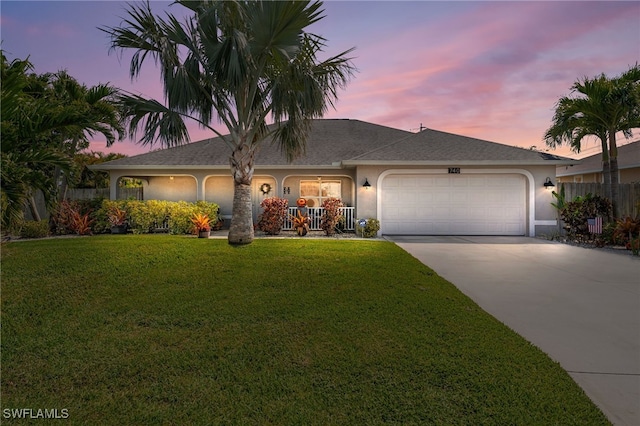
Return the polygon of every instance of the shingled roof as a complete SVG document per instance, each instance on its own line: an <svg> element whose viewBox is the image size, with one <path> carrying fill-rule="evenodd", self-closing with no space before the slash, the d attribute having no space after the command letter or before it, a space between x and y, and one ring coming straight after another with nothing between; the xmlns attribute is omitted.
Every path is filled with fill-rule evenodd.
<svg viewBox="0 0 640 426"><path fill-rule="evenodd" d="M586 157L580 160L580 164L570 168L566 167L560 167L557 169L556 176L560 177L588 173L602 173L602 152ZM640 167L640 140L637 140L618 147L618 166L620 170L632 168Z"/></svg>
<svg viewBox="0 0 640 426"><path fill-rule="evenodd" d="M563 162L572 160L542 152L502 144L440 131L427 129L345 161L345 164L382 164L391 162L396 163L450 163L454 162L458 164L478 163L505 164L547 164L551 161Z"/></svg>
<svg viewBox="0 0 640 426"><path fill-rule="evenodd" d="M342 119L315 119L307 143L306 154L289 164L278 148L272 148L269 140L263 144L256 157L255 167L328 167L394 163L409 164L451 163L536 164L568 164L569 159L506 145L429 129L416 133L405 131L358 120ZM160 150L107 162L94 167L102 170L144 168L209 167L228 167L230 151L220 138L213 138L172 148Z"/></svg>

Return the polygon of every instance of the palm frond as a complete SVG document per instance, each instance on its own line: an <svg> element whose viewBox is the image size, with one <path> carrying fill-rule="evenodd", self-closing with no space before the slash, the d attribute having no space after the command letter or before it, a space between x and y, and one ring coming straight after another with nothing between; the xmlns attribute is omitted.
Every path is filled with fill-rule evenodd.
<svg viewBox="0 0 640 426"><path fill-rule="evenodd" d="M179 145L186 141L189 142L189 135L181 115L157 101L146 99L140 96L134 95L124 95L120 97L120 102L124 117L127 123L130 138L136 138L139 127L143 126L143 134L139 141L142 145L152 145L158 140L162 142L164 146L171 147Z"/></svg>

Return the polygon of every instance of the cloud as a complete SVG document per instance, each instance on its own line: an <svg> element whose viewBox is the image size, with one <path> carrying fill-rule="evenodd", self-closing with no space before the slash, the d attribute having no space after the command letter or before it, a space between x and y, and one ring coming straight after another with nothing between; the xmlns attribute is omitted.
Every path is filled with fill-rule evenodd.
<svg viewBox="0 0 640 426"><path fill-rule="evenodd" d="M620 58L637 51L637 33L634 41L632 29L626 42L622 41L627 28L637 28L640 5L631 3L527 2L480 2L464 13L454 15L379 37L380 41L360 50L361 73L348 89L339 104L340 112L356 112L361 118L405 129L417 128L421 122L429 127L516 144L520 140L539 145L543 133L550 121L554 104L566 92L575 79L583 75L610 71L612 67L620 67ZM621 43L585 44L585 39L596 38L599 31L612 31L608 28L618 28ZM608 58L618 58L609 63Z"/></svg>

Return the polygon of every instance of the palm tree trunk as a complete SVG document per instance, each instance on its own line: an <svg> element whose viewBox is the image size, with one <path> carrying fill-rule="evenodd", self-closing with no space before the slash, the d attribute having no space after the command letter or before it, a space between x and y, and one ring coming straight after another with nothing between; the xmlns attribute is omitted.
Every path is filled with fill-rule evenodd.
<svg viewBox="0 0 640 426"><path fill-rule="evenodd" d="M234 181L234 194L232 212L232 217L229 232L228 243L234 245L239 245L250 244L254 238L251 195L251 186L254 170L254 162L255 150L245 143L243 143L234 150L230 159L231 170Z"/></svg>
<svg viewBox="0 0 640 426"><path fill-rule="evenodd" d="M618 166L618 158L617 160L618 152L616 142L615 131L609 130L609 155L610 165L611 187L611 199L613 207L613 218L619 218L619 212L618 208L619 204L619 189Z"/></svg>
<svg viewBox="0 0 640 426"><path fill-rule="evenodd" d="M602 152L602 168L604 191L604 197L610 200L612 199L611 194L611 178L610 161L608 145L608 140L606 134L600 136Z"/></svg>
<svg viewBox="0 0 640 426"><path fill-rule="evenodd" d="M32 217L34 221L41 221L41 217L38 210L34 195L31 193L28 198L27 201L30 212Z"/></svg>
<svg viewBox="0 0 640 426"><path fill-rule="evenodd" d="M607 159L606 163L603 159L602 167L604 191L604 197L609 200L613 200L612 192L611 175L611 163L607 155ZM606 219L611 222L613 220L612 216Z"/></svg>
<svg viewBox="0 0 640 426"><path fill-rule="evenodd" d="M59 202L63 201L66 197L68 187L68 183L66 178L61 168L57 166L54 170L54 177L56 185L57 191L57 201Z"/></svg>

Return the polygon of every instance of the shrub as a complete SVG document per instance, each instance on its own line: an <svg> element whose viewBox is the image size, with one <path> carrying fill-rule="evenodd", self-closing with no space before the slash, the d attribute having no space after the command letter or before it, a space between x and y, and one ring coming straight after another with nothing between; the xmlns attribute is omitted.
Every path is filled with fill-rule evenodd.
<svg viewBox="0 0 640 426"><path fill-rule="evenodd" d="M356 234L361 236L365 238L371 238L376 237L378 232L380 229L380 222L376 219L370 218L368 219L361 219L357 221L356 226Z"/></svg>
<svg viewBox="0 0 640 426"><path fill-rule="evenodd" d="M59 202L52 214L51 219L52 226L54 234L62 235L75 233L79 235L87 235L92 233L91 225L94 223L92 203L86 202L81 202L74 200L64 200Z"/></svg>
<svg viewBox="0 0 640 426"><path fill-rule="evenodd" d="M42 220L40 221L27 221L22 224L20 231L20 236L23 238L41 238L45 237L49 235L49 224L47 220Z"/></svg>
<svg viewBox="0 0 640 426"><path fill-rule="evenodd" d="M169 233L176 235L189 234L194 232L192 218L195 214L204 214L196 208L195 204L183 201L179 202L168 202L168 211Z"/></svg>
<svg viewBox="0 0 640 426"><path fill-rule="evenodd" d="M77 204L71 201L63 200L57 204L51 216L52 229L54 234L58 235L62 235L71 233L70 227L71 221L72 211L77 208Z"/></svg>
<svg viewBox="0 0 640 426"><path fill-rule="evenodd" d="M191 220L195 229L195 232L211 231L210 221L208 215L200 213L195 213Z"/></svg>
<svg viewBox="0 0 640 426"><path fill-rule="evenodd" d="M127 211L127 221L133 233L139 234L152 232L156 228L161 226L167 219L169 227L169 232L173 234L187 234L193 232L193 225L191 218L196 214L204 214L211 218L211 225L215 224L219 209L218 205L214 203L203 201L192 203L184 201L175 202L159 200L140 201L136 200L105 200L96 215L96 225L104 229L108 229L109 225L107 220L109 212L117 209Z"/></svg>
<svg viewBox="0 0 640 426"><path fill-rule="evenodd" d="M125 225L127 217L125 210L121 209L117 206L115 206L108 211L108 221L111 226L121 226Z"/></svg>
<svg viewBox="0 0 640 426"><path fill-rule="evenodd" d="M631 244L636 237L640 238L640 220L635 220L630 217L626 217L625 219L620 219L615 222L615 226L612 239L616 244L623 245L630 249L632 248L632 244Z"/></svg>
<svg viewBox="0 0 640 426"><path fill-rule="evenodd" d="M324 200L322 204L324 211L321 220L321 229L325 231L326 235L329 236L335 234L338 225L343 216L341 212L341 208L345 206L344 205L341 200L337 198L332 197Z"/></svg>
<svg viewBox="0 0 640 426"><path fill-rule="evenodd" d="M287 199L276 197L270 197L263 200L260 205L263 209L263 211L258 218L258 229L270 235L276 235L280 233L284 224L284 219L287 215L288 203Z"/></svg>
<svg viewBox="0 0 640 426"><path fill-rule="evenodd" d="M70 226L72 231L79 235L89 235L92 233L91 224L93 223L93 219L90 218L88 213L83 214L76 210L71 212L71 221Z"/></svg>
<svg viewBox="0 0 640 426"><path fill-rule="evenodd" d="M588 194L583 197L576 197L573 201L566 203L566 205L561 211L561 215L564 222L564 227L568 234L569 238L574 239L579 239L585 236L589 235L587 220L588 218L601 217L608 218L611 214L612 206L609 200L597 195Z"/></svg>

